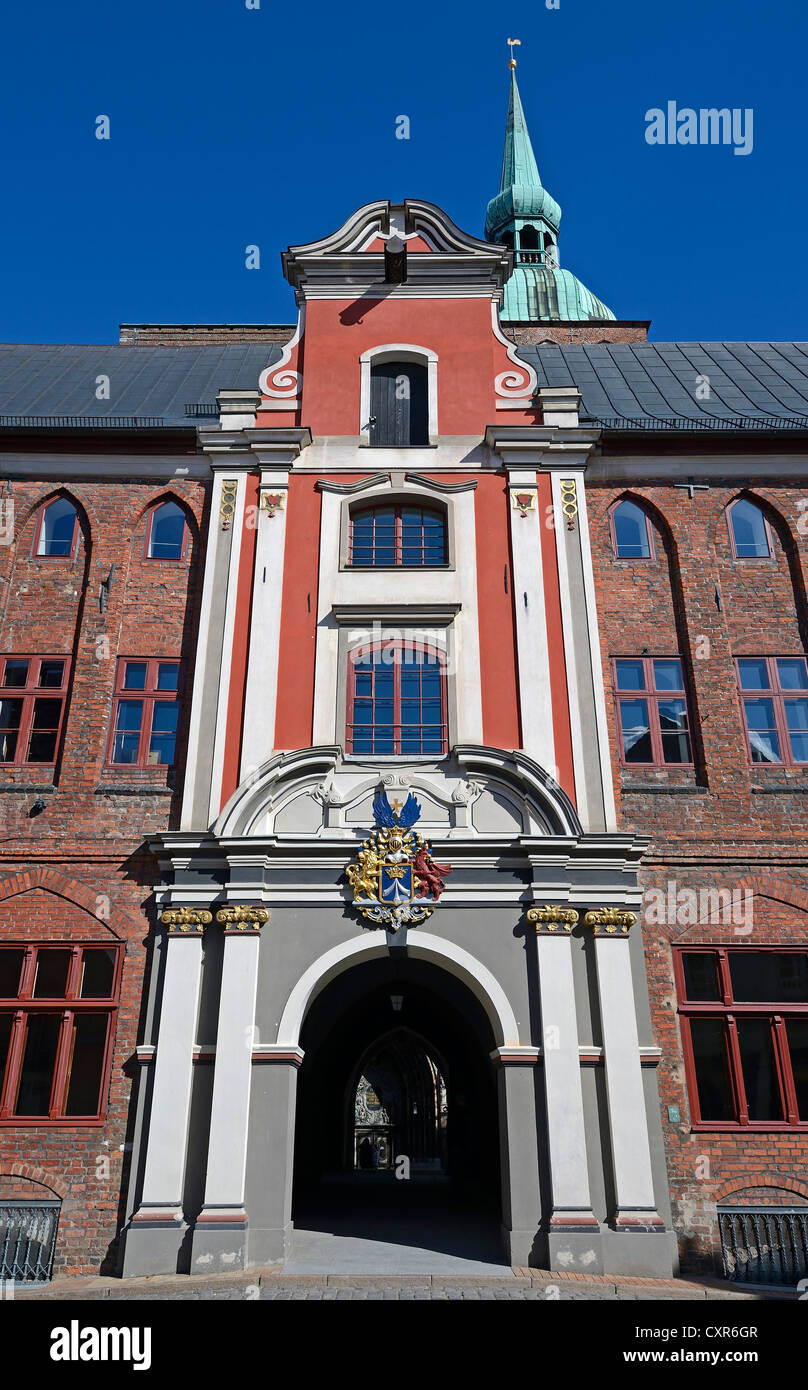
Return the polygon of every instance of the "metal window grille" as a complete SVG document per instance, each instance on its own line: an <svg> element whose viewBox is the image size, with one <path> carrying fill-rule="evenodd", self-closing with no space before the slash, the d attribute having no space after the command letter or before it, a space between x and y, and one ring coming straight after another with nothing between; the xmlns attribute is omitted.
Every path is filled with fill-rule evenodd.
<svg viewBox="0 0 808 1390"><path fill-rule="evenodd" d="M47 1282L51 1275L61 1203L57 1201L40 1202L22 1201L0 1201L0 1279L29 1283Z"/></svg>
<svg viewBox="0 0 808 1390"><path fill-rule="evenodd" d="M718 1212L725 1277L737 1282L776 1285L794 1285L808 1274L808 1207L798 1209L778 1208L739 1208Z"/></svg>

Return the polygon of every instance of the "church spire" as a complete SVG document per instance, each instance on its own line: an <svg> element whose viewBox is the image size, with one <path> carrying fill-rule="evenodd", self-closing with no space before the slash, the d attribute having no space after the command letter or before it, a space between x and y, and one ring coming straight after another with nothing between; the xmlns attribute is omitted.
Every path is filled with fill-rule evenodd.
<svg viewBox="0 0 808 1390"><path fill-rule="evenodd" d="M512 52L508 64L510 71L510 90L499 195L488 204L486 223L487 239L498 241L512 247L532 243L537 249L551 243L554 253L562 210L542 185L529 133L516 78L516 61L513 57L513 46L521 42L517 39L507 39ZM527 231L527 238L523 243L518 235L523 228Z"/></svg>
<svg viewBox="0 0 808 1390"><path fill-rule="evenodd" d="M512 57L508 63L511 70L510 93L500 187L500 193L514 185L527 186L533 185L541 187L541 181L524 114L516 78L516 62Z"/></svg>
<svg viewBox="0 0 808 1390"><path fill-rule="evenodd" d="M615 319L613 313L570 272L559 267L558 240L561 208L542 184L526 121L516 78L516 61L513 57L513 47L521 42L510 38L510 90L499 194L488 203L485 226L486 239L508 247L514 252L514 271L506 284L500 314L501 322L603 321Z"/></svg>

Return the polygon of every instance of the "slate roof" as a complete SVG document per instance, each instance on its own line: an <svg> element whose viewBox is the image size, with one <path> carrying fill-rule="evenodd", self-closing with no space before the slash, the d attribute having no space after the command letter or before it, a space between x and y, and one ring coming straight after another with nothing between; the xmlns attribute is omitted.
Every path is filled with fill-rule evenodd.
<svg viewBox="0 0 808 1390"><path fill-rule="evenodd" d="M13 423L20 417L33 417L47 427L48 422L65 417L134 421L136 426L152 420L158 426L195 428L201 413L186 414L186 406L211 406L214 417L216 394L221 389L257 389L260 372L281 357L281 346L272 344L226 345L178 347L0 345L0 425ZM96 377L109 376L109 400L96 400Z"/></svg>
<svg viewBox="0 0 808 1390"><path fill-rule="evenodd" d="M592 421L648 430L676 427L702 429L808 427L808 343L756 343L643 342L626 344L619 343L521 346L519 353L537 369L540 386L576 385L582 393L581 416ZM708 378L709 399L697 398L697 378Z"/></svg>
<svg viewBox="0 0 808 1390"><path fill-rule="evenodd" d="M808 343L650 343L522 346L518 353L536 367L540 386L576 385L582 393L582 418L615 429L731 429L808 428ZM173 347L0 345L0 426L13 427L26 422L48 428L62 423L131 421L136 425L193 428L206 418L198 406L214 408L219 389L256 389L262 369L281 358L281 346L270 344ZM110 377L110 400L95 399L96 379L100 374ZM709 378L709 400L696 398L697 376Z"/></svg>

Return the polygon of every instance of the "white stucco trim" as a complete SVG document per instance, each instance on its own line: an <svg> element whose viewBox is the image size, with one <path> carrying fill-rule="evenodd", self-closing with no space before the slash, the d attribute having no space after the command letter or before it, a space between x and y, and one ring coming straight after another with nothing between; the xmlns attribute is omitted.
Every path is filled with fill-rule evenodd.
<svg viewBox="0 0 808 1390"><path fill-rule="evenodd" d="M538 388L538 377L532 365L518 357L516 345L505 337L500 326L498 302L492 299L491 312L493 336L506 348L506 355L513 365L511 369L497 375L494 382L497 409L509 408L528 409L534 408L533 400Z"/></svg>
<svg viewBox="0 0 808 1390"><path fill-rule="evenodd" d="M617 822L607 720L605 691L598 624L597 609L585 487L583 481L577 486L578 516L583 577L586 600L588 630L594 691L594 699L606 830L610 831L617 828Z"/></svg>
<svg viewBox="0 0 808 1390"><path fill-rule="evenodd" d="M407 954L412 958L425 960L440 966L466 984L482 1005L491 1023L498 1048L518 1046L520 1042L518 1024L510 1003L500 983L480 961L462 948L447 940L419 930L408 937ZM337 945L317 958L302 975L288 997L278 1028L277 1046L298 1047L301 1028L308 1008L314 997L333 979L343 971L360 962L386 957L389 950L385 933L375 932Z"/></svg>
<svg viewBox="0 0 808 1390"><path fill-rule="evenodd" d="M240 1207L244 1204L248 1126L260 938L257 933L225 933L224 945L206 1176L205 1207Z"/></svg>
<svg viewBox="0 0 808 1390"><path fill-rule="evenodd" d="M201 720L207 678L206 661L214 586L214 578L218 548L221 542L221 527L219 523L223 474L216 471L213 480L210 515L205 545L205 565L196 650L195 673L183 789L183 801L180 826L185 830L193 825L193 809L195 800L198 760L198 751L201 745Z"/></svg>
<svg viewBox="0 0 808 1390"><path fill-rule="evenodd" d="M566 670L575 788L576 809L586 830L590 828L591 814L587 787L582 723L581 719L578 675L575 657L574 625L565 535L564 514L562 508L561 473L552 472L551 477L553 512L555 523L556 557L558 570L563 642ZM584 473L571 472L562 476L575 479L577 496L582 496L584 488Z"/></svg>
<svg viewBox="0 0 808 1390"><path fill-rule="evenodd" d="M655 1210L655 1200L650 1147L628 939L612 940L597 936L595 943L597 982L602 1026L610 1134L616 1202L619 1210Z"/></svg>
<svg viewBox="0 0 808 1390"><path fill-rule="evenodd" d="M537 504L523 516L513 504L513 491L531 491L537 498L537 476L534 468L526 471L512 470L508 477L509 487L508 502L512 560L513 594L517 647L517 661L523 750L545 769L555 780L559 780L555 750L550 675L550 659L545 602L541 532L542 518Z"/></svg>
<svg viewBox="0 0 808 1390"><path fill-rule="evenodd" d="M160 1204L182 1208L187 1133L191 1101L193 1054L202 962L202 935L168 935L166 961L150 1118L141 1203L147 1207Z"/></svg>
<svg viewBox="0 0 808 1390"><path fill-rule="evenodd" d="M423 346L403 343L389 343L376 346L363 352L360 357L360 417L358 425L358 432L362 438L367 439L371 394L371 369L374 362L394 361L399 360L427 364L428 404L428 431L430 440L436 441L438 433L437 371L438 357L434 351Z"/></svg>
<svg viewBox="0 0 808 1390"><path fill-rule="evenodd" d="M236 503L231 524L232 536L228 575L224 627L225 639L222 651L215 728L205 734L214 738L214 750L211 781L208 822L213 823L220 811L224 757L227 728L228 701L232 658L232 636L234 628L246 493L246 474L223 470L220 480L236 480L239 484L236 495ZM220 525L217 512L212 517L212 525Z"/></svg>
<svg viewBox="0 0 808 1390"><path fill-rule="evenodd" d="M288 471L261 470L247 676L246 681L240 781L258 769L273 752L275 741L275 720L278 690L278 656L282 607L286 519L289 479ZM260 494L266 490L282 494L283 505L272 515L261 504Z"/></svg>

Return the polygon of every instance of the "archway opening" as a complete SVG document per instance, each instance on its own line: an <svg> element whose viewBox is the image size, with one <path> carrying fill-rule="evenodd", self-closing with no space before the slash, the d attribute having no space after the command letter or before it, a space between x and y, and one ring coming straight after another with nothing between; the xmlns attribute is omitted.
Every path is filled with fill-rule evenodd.
<svg viewBox="0 0 808 1390"><path fill-rule="evenodd" d="M385 958L362 962L343 972L316 997L306 1014L300 1040L305 1055L298 1079L293 1204L293 1265L326 1250L328 1259L388 1260L390 1267L412 1272L438 1271L441 1260L486 1264L503 1263L497 1084L490 1053L496 1045L487 1015L468 987L437 965L396 952Z"/></svg>

